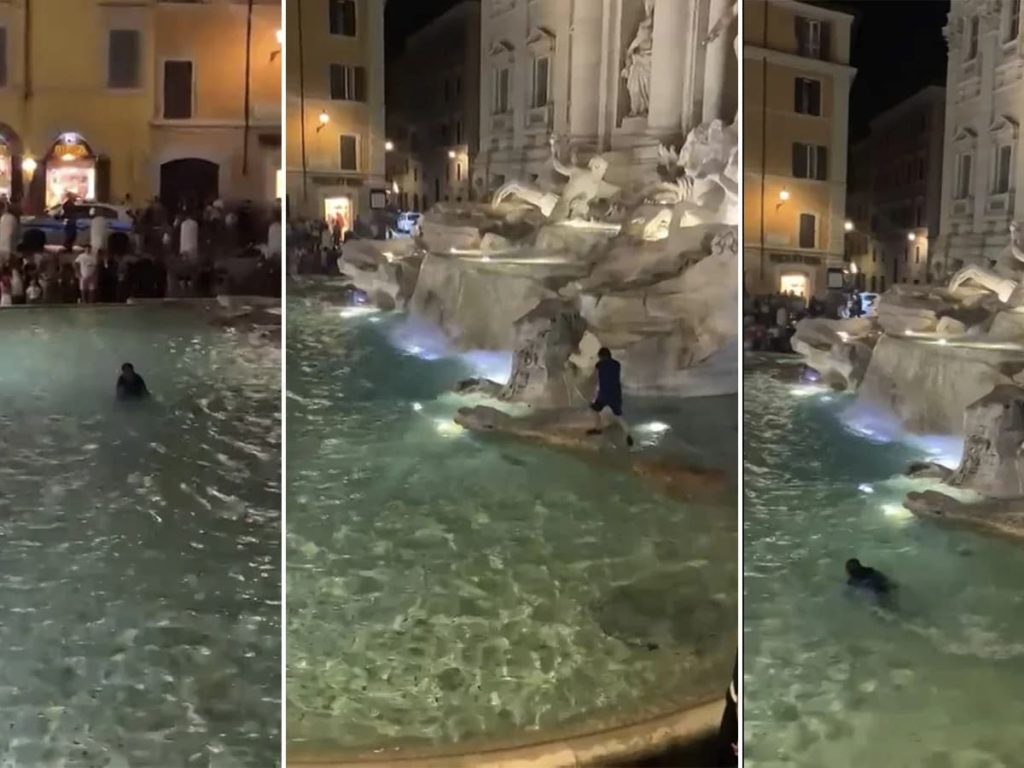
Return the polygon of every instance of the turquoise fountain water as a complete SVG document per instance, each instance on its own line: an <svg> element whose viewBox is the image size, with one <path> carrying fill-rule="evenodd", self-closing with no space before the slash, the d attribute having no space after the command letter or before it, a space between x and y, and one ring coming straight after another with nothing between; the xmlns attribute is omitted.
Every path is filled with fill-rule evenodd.
<svg viewBox="0 0 1024 768"><path fill-rule="evenodd" d="M495 356L453 356L398 316L366 314L292 292L288 307L288 737L294 754L484 740L554 728L623 721L723 694L735 651L735 509L671 503L630 476L609 472L565 453L464 434L450 419L461 401L447 392L477 366L501 368ZM641 431L648 451L671 444L727 466L735 465L735 399L645 405L633 414L641 421L660 419L670 431ZM606 604L623 586L654 602L668 595L688 610L658 619L689 638L652 647L607 634L601 623L629 622L629 606Z"/></svg>
<svg viewBox="0 0 1024 768"><path fill-rule="evenodd" d="M753 766L905 767L1020 766L1020 722L1024 714L1024 592L1024 551L1018 545L916 520L900 504L907 491L921 485L898 476L911 461L931 458L928 444L874 441L845 426L843 417L851 398L798 384L782 368L767 366L748 372L745 382L744 647L746 765ZM843 562L853 556L895 578L901 587L896 610L884 611L846 592Z"/></svg>
<svg viewBox="0 0 1024 768"><path fill-rule="evenodd" d="M77 309L0 311L0 585L0 764L16 766L272 766L279 755L280 659L280 500L279 349L255 349L231 332L213 328L191 310L160 308ZM114 383L122 361L132 361L148 381L154 401L129 407L114 402Z"/></svg>

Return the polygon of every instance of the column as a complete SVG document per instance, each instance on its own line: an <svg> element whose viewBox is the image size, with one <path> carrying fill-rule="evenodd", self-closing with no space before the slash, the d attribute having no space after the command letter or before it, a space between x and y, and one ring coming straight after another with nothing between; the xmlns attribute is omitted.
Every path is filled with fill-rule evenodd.
<svg viewBox="0 0 1024 768"><path fill-rule="evenodd" d="M652 68L648 128L652 134L668 136L679 132L686 67L686 53L691 46L700 44L695 35L687 33L687 20L692 16L694 0L656 0L654 15L654 25L652 55Z"/></svg>
<svg viewBox="0 0 1024 768"><path fill-rule="evenodd" d="M704 77L703 122L719 119L729 122L733 116L724 114L727 89L728 65L729 57L733 55L733 31L734 25L730 24L728 29L722 31L714 41L707 45L706 50ZM711 0L708 21L708 32L717 23L731 12L732 0Z"/></svg>

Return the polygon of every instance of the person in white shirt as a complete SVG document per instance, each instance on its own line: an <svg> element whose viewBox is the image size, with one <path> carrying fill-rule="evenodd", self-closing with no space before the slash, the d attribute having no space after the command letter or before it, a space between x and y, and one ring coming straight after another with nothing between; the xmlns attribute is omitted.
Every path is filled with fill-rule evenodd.
<svg viewBox="0 0 1024 768"><path fill-rule="evenodd" d="M92 216L90 227L90 246L94 254L106 250L109 230L109 223L106 217L100 215L94 208L91 212Z"/></svg>
<svg viewBox="0 0 1024 768"><path fill-rule="evenodd" d="M89 249L80 253L74 261L77 269L82 303L94 303L96 299L97 284L98 256Z"/></svg>
<svg viewBox="0 0 1024 768"><path fill-rule="evenodd" d="M11 210L9 206L4 206L0 215L0 264L5 263L10 255L14 254L17 246L19 222L17 218Z"/></svg>
<svg viewBox="0 0 1024 768"><path fill-rule="evenodd" d="M20 304L24 303L25 297L25 286L24 281L20 267L16 261L11 273L11 289L12 299L14 304Z"/></svg>
<svg viewBox="0 0 1024 768"><path fill-rule="evenodd" d="M34 304L40 301L42 294L42 289L39 283L34 279L29 285L26 291L28 303Z"/></svg>
<svg viewBox="0 0 1024 768"><path fill-rule="evenodd" d="M190 214L186 214L180 224L179 237L180 242L179 251L181 256L184 261L189 262L195 261L198 257L199 249L199 225L197 220Z"/></svg>

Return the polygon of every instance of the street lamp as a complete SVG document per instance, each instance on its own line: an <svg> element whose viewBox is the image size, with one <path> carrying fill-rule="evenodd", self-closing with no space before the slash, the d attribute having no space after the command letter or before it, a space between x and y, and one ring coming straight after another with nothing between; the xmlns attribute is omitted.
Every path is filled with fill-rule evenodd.
<svg viewBox="0 0 1024 768"><path fill-rule="evenodd" d="M394 143L390 140L386 140L385 143L384 147L386 152L389 152L394 150Z"/></svg>
<svg viewBox="0 0 1024 768"><path fill-rule="evenodd" d="M790 192L786 189L782 189L778 194L779 202L776 206L776 212L790 199Z"/></svg>
<svg viewBox="0 0 1024 768"><path fill-rule="evenodd" d="M330 121L330 117L328 113L324 110L319 114L318 118L319 124L316 130L317 134L326 127Z"/></svg>
<svg viewBox="0 0 1024 768"><path fill-rule="evenodd" d="M449 149L448 154L449 159L453 159L453 161L456 157L456 153L454 150L450 150Z"/></svg>
<svg viewBox="0 0 1024 768"><path fill-rule="evenodd" d="M907 236L907 240L911 242L915 241L916 239L916 234L913 232L908 232Z"/></svg>
<svg viewBox="0 0 1024 768"><path fill-rule="evenodd" d="M844 228L846 232L852 232L854 229L854 223L848 219L844 224Z"/></svg>
<svg viewBox="0 0 1024 768"><path fill-rule="evenodd" d="M279 48L271 52L270 57L270 61L272 62L280 56L282 52L281 46L283 46L284 39L283 30L281 29L277 29L276 34L276 41Z"/></svg>

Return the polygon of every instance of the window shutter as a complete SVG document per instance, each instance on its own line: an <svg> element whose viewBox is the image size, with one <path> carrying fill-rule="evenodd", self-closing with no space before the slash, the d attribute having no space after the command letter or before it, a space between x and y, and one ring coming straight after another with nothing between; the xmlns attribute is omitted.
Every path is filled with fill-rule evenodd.
<svg viewBox="0 0 1024 768"><path fill-rule="evenodd" d="M339 0L329 0L328 6L329 14L329 33L336 35L341 33L340 5Z"/></svg>
<svg viewBox="0 0 1024 768"><path fill-rule="evenodd" d="M820 21L821 29L821 60L826 61L831 61L831 46L832 24L829 22Z"/></svg>
<svg viewBox="0 0 1024 768"><path fill-rule="evenodd" d="M802 56L807 54L807 39L806 35L807 29L805 21L802 17L797 16L794 20L798 54Z"/></svg>
<svg viewBox="0 0 1024 768"><path fill-rule="evenodd" d="M7 31L5 27L0 27L0 87L5 87L7 84Z"/></svg>
<svg viewBox="0 0 1024 768"><path fill-rule="evenodd" d="M330 95L332 100L339 100L343 98L344 74L344 69L342 65L334 64L330 64Z"/></svg>
<svg viewBox="0 0 1024 768"><path fill-rule="evenodd" d="M354 87L355 94L354 95L356 101L363 102L367 101L366 88L366 71L364 67L359 66L354 68L354 78L355 82Z"/></svg>
<svg viewBox="0 0 1024 768"><path fill-rule="evenodd" d="M817 155L817 180L828 180L828 169L827 165L828 161L827 156L827 148L823 146L816 147Z"/></svg>
<svg viewBox="0 0 1024 768"><path fill-rule="evenodd" d="M798 113L803 113L804 110L802 102L803 80L799 77L794 78L794 111Z"/></svg>
<svg viewBox="0 0 1024 768"><path fill-rule="evenodd" d="M106 156L99 156L96 161L95 178L95 184L96 196L98 200L111 200L111 185L110 158Z"/></svg>
<svg viewBox="0 0 1024 768"><path fill-rule="evenodd" d="M108 86L112 88L134 88L139 86L139 67L140 55L139 34L137 30L110 30L108 38Z"/></svg>
<svg viewBox="0 0 1024 768"><path fill-rule="evenodd" d="M344 34L348 36L356 36L356 5L354 0L342 0L342 29Z"/></svg>
<svg viewBox="0 0 1024 768"><path fill-rule="evenodd" d="M799 143L793 143L792 175L797 178L806 178L808 175L806 145Z"/></svg>
<svg viewBox="0 0 1024 768"><path fill-rule="evenodd" d="M821 102L821 81L809 81L810 97L810 114L817 116L822 115Z"/></svg>
<svg viewBox="0 0 1024 768"><path fill-rule="evenodd" d="M192 91L193 67L191 61L165 61L164 66L164 119L190 119L192 115Z"/></svg>
<svg viewBox="0 0 1024 768"><path fill-rule="evenodd" d="M799 239L800 247L805 248L813 248L816 246L815 227L815 218L813 214L800 214L800 226Z"/></svg>

